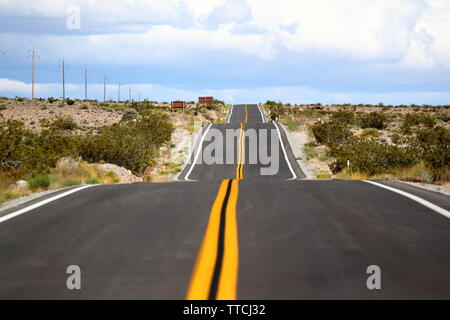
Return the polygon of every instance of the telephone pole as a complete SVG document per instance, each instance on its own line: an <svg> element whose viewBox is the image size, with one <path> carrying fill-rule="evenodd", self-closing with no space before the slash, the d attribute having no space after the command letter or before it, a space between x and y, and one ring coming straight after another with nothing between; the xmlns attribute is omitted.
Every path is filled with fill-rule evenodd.
<svg viewBox="0 0 450 320"><path fill-rule="evenodd" d="M103 78L104 90L104 103L106 100L106 80L107 82L106 73Z"/></svg>
<svg viewBox="0 0 450 320"><path fill-rule="evenodd" d="M30 51L28 51L28 58L31 58L32 62L31 78L32 82L32 100L34 100L35 96L35 67L36 59L40 58L39 57L36 52L34 47L33 45L33 49Z"/></svg>
<svg viewBox="0 0 450 320"><path fill-rule="evenodd" d="M129 88L129 100L131 103L131 90L133 89Z"/></svg>
<svg viewBox="0 0 450 320"><path fill-rule="evenodd" d="M36 53L33 47L31 58L32 58L32 100L34 100L35 92L35 63Z"/></svg>
<svg viewBox="0 0 450 320"><path fill-rule="evenodd" d="M63 102L65 99L65 67L64 60L61 61L62 75L62 87L63 91L62 96Z"/></svg>
<svg viewBox="0 0 450 320"><path fill-rule="evenodd" d="M117 101L119 104L120 100L120 87L121 85L119 81L118 86L118 99Z"/></svg>
<svg viewBox="0 0 450 320"><path fill-rule="evenodd" d="M84 74L85 90L85 101L87 101L87 69L85 66L84 70Z"/></svg>

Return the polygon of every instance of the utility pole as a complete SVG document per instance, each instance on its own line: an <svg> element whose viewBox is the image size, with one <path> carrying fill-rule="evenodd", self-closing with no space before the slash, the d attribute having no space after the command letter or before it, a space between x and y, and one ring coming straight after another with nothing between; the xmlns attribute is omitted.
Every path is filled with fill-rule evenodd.
<svg viewBox="0 0 450 320"><path fill-rule="evenodd" d="M62 77L62 98L64 102L65 99L65 67L64 60L65 59L61 60Z"/></svg>
<svg viewBox="0 0 450 320"><path fill-rule="evenodd" d="M35 51L33 47L32 56L32 100L34 100L34 89L35 73Z"/></svg>
<svg viewBox="0 0 450 320"><path fill-rule="evenodd" d="M35 94L35 61L37 57L36 52L34 48L34 46L32 52L31 50L32 68L32 100L34 100Z"/></svg>
<svg viewBox="0 0 450 320"><path fill-rule="evenodd" d="M103 78L104 90L104 103L106 100L106 80L107 82L106 73Z"/></svg>
<svg viewBox="0 0 450 320"><path fill-rule="evenodd" d="M85 101L87 101L87 67L85 67L84 70L84 74L85 90Z"/></svg>
<svg viewBox="0 0 450 320"><path fill-rule="evenodd" d="M131 88L129 88L129 100L131 103Z"/></svg>
<svg viewBox="0 0 450 320"><path fill-rule="evenodd" d="M138 102L141 102L141 94L139 90L138 95Z"/></svg>
<svg viewBox="0 0 450 320"><path fill-rule="evenodd" d="M117 101L119 104L120 100L120 87L121 85L119 81L118 86L118 99Z"/></svg>

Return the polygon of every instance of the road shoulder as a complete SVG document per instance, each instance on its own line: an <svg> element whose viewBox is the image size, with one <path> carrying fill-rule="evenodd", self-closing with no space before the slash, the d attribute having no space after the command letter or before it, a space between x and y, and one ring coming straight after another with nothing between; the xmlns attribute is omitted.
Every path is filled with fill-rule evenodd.
<svg viewBox="0 0 450 320"><path fill-rule="evenodd" d="M404 191L421 198L430 202L438 206L447 210L450 210L450 196L442 193L425 189L418 186L413 185L406 183L398 181L382 181L381 184Z"/></svg>

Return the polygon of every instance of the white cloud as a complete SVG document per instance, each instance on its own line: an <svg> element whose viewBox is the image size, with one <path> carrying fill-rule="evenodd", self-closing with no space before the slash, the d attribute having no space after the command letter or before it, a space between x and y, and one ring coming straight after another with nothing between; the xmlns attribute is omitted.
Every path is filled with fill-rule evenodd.
<svg viewBox="0 0 450 320"><path fill-rule="evenodd" d="M9 48L11 55L16 57L23 56L33 42L37 48L43 63L53 63L62 57L73 63L98 63L132 65L141 65L154 64L160 62L171 62L182 61L198 55L198 50L209 51L237 53L265 58L271 58L273 54L272 47L265 37L259 34L235 34L223 29L212 30L194 29L180 29L167 25L162 26L156 26L143 33L132 33L104 34L84 36L43 35L34 37L28 36L19 37L15 34L0 34L0 43L14 43L13 47Z"/></svg>
<svg viewBox="0 0 450 320"><path fill-rule="evenodd" d="M215 26L222 24L235 23L243 23L248 22L252 19L251 9L245 0L227 0L224 4L220 6L216 6L209 14L207 24Z"/></svg>
<svg viewBox="0 0 450 320"><path fill-rule="evenodd" d="M82 50L93 52L95 57L97 41L115 43L117 50L130 44L160 44L165 48L174 50L181 45L188 47L207 41L215 48L236 50L262 58L276 58L276 53L285 50L296 53L324 54L338 59L361 60L394 60L409 68L429 68L440 65L450 67L450 42L447 37L450 26L450 0L320 0L316 1L302 0L153 0L146 1L134 0L113 1L105 0L38 0L30 1L0 0L0 17L38 17L67 18L66 8L74 4L81 6L82 20L89 20L93 31L100 30L104 33L124 33L108 37L84 35L86 47ZM258 38L235 37L241 35L247 31L258 30ZM251 51L244 43L242 51L235 46L241 44L247 41L257 48ZM65 41L50 37L46 39L53 44ZM165 25L167 27L150 29L149 25ZM211 26L215 28L221 25L218 30L208 30ZM52 50L65 50L52 46Z"/></svg>
<svg viewBox="0 0 450 320"><path fill-rule="evenodd" d="M170 23L177 24L178 20L183 20L189 13L188 8L185 1L177 0L125 0L121 1L99 0L38 0L28 1L6 0L0 0L0 16L9 17L30 17L53 18L67 18L68 14L67 9L72 6L79 6L82 19L95 20L98 24L107 23L130 23L134 24L157 23Z"/></svg>

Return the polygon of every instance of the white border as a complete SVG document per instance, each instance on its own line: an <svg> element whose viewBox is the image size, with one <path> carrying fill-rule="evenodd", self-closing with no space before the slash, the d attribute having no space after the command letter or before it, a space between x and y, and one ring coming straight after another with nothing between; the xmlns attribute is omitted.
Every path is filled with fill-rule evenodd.
<svg viewBox="0 0 450 320"><path fill-rule="evenodd" d="M376 182L365 180L363 180L364 182L386 189L404 196L440 214L448 218L450 218L450 213L449 211L434 204L417 196L411 194L407 192L387 186Z"/></svg>
<svg viewBox="0 0 450 320"><path fill-rule="evenodd" d="M288 179L289 180L293 180L297 179L297 176L294 171L288 158L281 135L280 131L276 123L277 122L273 122L277 130L280 142L280 144L281 144L285 159L291 172L293 176L292 178Z"/></svg>
<svg viewBox="0 0 450 320"><path fill-rule="evenodd" d="M231 105L231 107L229 111L228 118L229 119L225 122L230 123L231 118L233 111L234 105L235 104Z"/></svg>
<svg viewBox="0 0 450 320"><path fill-rule="evenodd" d="M87 186L82 186L68 191L52 197L46 199L29 206L18 210L1 217L0 218L0 223L4 222L22 214L26 213L32 210L42 206L66 196L87 188L95 186L93 185L85 185Z"/></svg>
<svg viewBox="0 0 450 320"><path fill-rule="evenodd" d="M262 120L263 123L267 122L266 121L263 113L259 105L257 105L258 108L261 114Z"/></svg>
<svg viewBox="0 0 450 320"><path fill-rule="evenodd" d="M203 134L199 143L198 146L197 152L193 162L188 172L184 178L184 180L189 181L198 181L189 179L189 175L190 175L197 161L199 156L202 149L202 145L207 133L211 127L212 125L213 124L209 124L207 128Z"/></svg>

